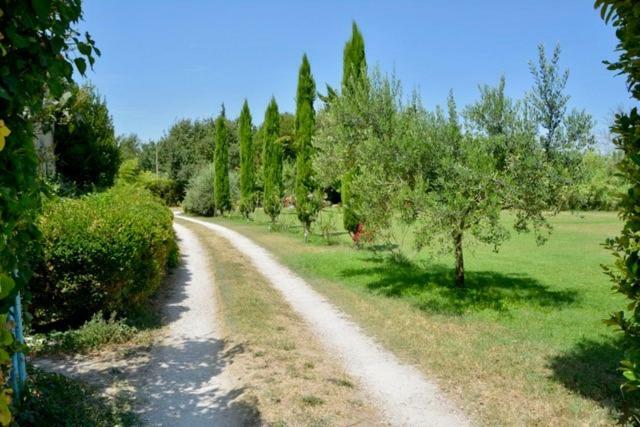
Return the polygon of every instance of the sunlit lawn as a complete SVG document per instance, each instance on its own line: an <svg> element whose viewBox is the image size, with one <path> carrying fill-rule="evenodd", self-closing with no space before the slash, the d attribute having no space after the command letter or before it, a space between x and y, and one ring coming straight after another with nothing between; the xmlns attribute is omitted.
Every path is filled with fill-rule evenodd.
<svg viewBox="0 0 640 427"><path fill-rule="evenodd" d="M269 232L265 215L258 211L252 223L237 217L212 219L245 233L269 249L284 263L300 274L362 325L367 331L404 360L415 363L428 374L438 379L441 386L472 416L487 424L610 424L619 398L616 367L619 354L612 342L616 336L602 322L609 312L623 308L623 299L611 292L609 282L599 265L611 262L611 256L602 246L604 239L619 232L620 224L614 213L561 214L551 219L555 230L546 245L539 247L532 236L514 234L497 255L487 246L474 245L466 251L467 289L460 291L453 288L452 258L413 252L410 233L399 241L409 261L401 262L384 251L356 250L345 235L336 235L334 245L326 245L320 236L315 236L309 245L304 244L292 210L281 217L282 232ZM333 212L334 222L339 223L339 212Z"/></svg>

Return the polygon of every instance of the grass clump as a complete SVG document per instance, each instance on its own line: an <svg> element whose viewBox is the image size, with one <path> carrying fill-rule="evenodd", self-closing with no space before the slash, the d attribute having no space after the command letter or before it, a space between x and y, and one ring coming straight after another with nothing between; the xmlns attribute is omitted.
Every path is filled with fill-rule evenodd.
<svg viewBox="0 0 640 427"><path fill-rule="evenodd" d="M305 405L312 406L318 406L324 404L324 400L321 398L314 395L304 395L301 400Z"/></svg>
<svg viewBox="0 0 640 427"><path fill-rule="evenodd" d="M21 400L16 415L15 424L21 426L72 426L103 427L139 425L139 421L133 412L129 403L126 399L120 397L110 398L103 396L94 388L80 381L74 380L59 374L49 373L29 365L29 374Z"/></svg>
<svg viewBox="0 0 640 427"><path fill-rule="evenodd" d="M65 331L55 331L45 334L36 334L28 338L32 354L40 354L85 353L104 346L114 344L121 344L131 340L139 331L135 326L129 325L125 319L117 319L114 313L106 319L100 311L79 328Z"/></svg>

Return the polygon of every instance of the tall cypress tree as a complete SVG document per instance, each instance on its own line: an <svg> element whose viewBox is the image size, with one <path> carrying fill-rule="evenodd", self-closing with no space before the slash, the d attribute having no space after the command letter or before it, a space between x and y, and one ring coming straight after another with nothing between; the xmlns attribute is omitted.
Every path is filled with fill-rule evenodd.
<svg viewBox="0 0 640 427"><path fill-rule="evenodd" d="M263 153L264 188L263 199L263 208L265 212L271 219L273 225L281 211L282 175L282 147L279 140L280 122L280 118L277 104L273 96L265 113L265 117L262 131L264 144Z"/></svg>
<svg viewBox="0 0 640 427"><path fill-rule="evenodd" d="M351 38L346 42L343 54L343 63L342 96L354 96L355 92L368 84L367 69L364 39L356 23L353 21ZM353 169L346 172L342 178L341 198L341 202L343 210L343 225L345 229L352 234L356 233L359 227L361 220L353 209L352 204L352 199L353 189L351 183L353 177L357 172L357 165L354 165Z"/></svg>
<svg viewBox="0 0 640 427"><path fill-rule="evenodd" d="M215 141L214 164L215 171L214 180L214 199L215 209L222 214L231 209L229 174L229 155L228 157L229 132L226 121L224 104L222 106L221 112L216 120L215 131Z"/></svg>
<svg viewBox="0 0 640 427"><path fill-rule="evenodd" d="M306 53L303 57L299 72L296 102L295 133L296 155L296 174L295 191L297 215L304 228L304 238L307 243L311 223L315 220L321 204L321 200L317 193L312 171L312 138L315 127L315 113L313 104L315 99L316 88Z"/></svg>
<svg viewBox="0 0 640 427"><path fill-rule="evenodd" d="M252 119L247 100L245 99L241 112L239 120L240 169L240 211L247 219L254 210L255 206L255 199L254 190L255 186L254 179L254 155Z"/></svg>
<svg viewBox="0 0 640 427"><path fill-rule="evenodd" d="M346 42L343 53L343 69L342 86L343 94L347 95L355 90L355 85L367 82L367 69L364 39L356 23L352 23L352 34L350 39Z"/></svg>

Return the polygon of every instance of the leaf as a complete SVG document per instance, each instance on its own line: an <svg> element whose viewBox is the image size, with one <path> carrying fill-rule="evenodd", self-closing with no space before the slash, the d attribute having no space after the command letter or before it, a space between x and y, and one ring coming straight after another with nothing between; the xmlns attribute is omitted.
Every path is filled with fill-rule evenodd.
<svg viewBox="0 0 640 427"><path fill-rule="evenodd" d="M84 76L87 67L86 62L84 58L76 58L75 57L74 62L80 74Z"/></svg>
<svg viewBox="0 0 640 427"><path fill-rule="evenodd" d="M629 380L632 381L636 381L637 379L634 372L630 370L626 370L623 372L623 376Z"/></svg>
<svg viewBox="0 0 640 427"><path fill-rule="evenodd" d="M77 42L77 47L80 53L86 56L89 56L91 53L91 46L86 43L82 42Z"/></svg>
<svg viewBox="0 0 640 427"><path fill-rule="evenodd" d="M31 3L36 14L39 20L43 21L48 18L50 10L51 4L50 0L32 0Z"/></svg>
<svg viewBox="0 0 640 427"><path fill-rule="evenodd" d="M5 125L4 121L0 119L0 150L1 152L4 148L6 140L6 137L10 135L11 132L9 128Z"/></svg>

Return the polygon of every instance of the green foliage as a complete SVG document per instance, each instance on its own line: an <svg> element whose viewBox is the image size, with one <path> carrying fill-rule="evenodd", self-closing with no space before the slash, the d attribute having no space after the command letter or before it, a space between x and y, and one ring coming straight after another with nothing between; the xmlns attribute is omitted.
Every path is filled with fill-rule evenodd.
<svg viewBox="0 0 640 427"><path fill-rule="evenodd" d="M245 99L241 112L238 125L239 131L240 159L240 197L239 208L242 214L247 218L252 214L255 208L255 187L254 170L255 164L254 155L253 132L252 118L249 108L248 103Z"/></svg>
<svg viewBox="0 0 640 427"><path fill-rule="evenodd" d="M168 206L174 206L179 203L177 187L174 181L166 177L158 176L147 171L143 171L137 158L132 158L123 161L118 171L116 182L120 184L138 185L148 190L154 195L164 202Z"/></svg>
<svg viewBox="0 0 640 427"><path fill-rule="evenodd" d="M210 216L214 215L215 204L214 203L214 182L215 170L213 164L209 164L201 169L190 181L182 205L185 212L203 216Z"/></svg>
<svg viewBox="0 0 640 427"><path fill-rule="evenodd" d="M157 146L158 154L158 170L160 174L176 181L179 197L183 198L190 179L202 168L212 162L214 157L216 128L214 119L205 119L203 120L180 120L173 125L165 136L155 143L144 145L141 157L141 165L147 170L155 173L155 151ZM236 126L233 121L226 120L226 125L228 132L228 145L229 165L230 171L239 168L239 152L238 148Z"/></svg>
<svg viewBox="0 0 640 427"><path fill-rule="evenodd" d="M108 318L104 317L101 311L92 316L92 318L78 328L60 332L56 331L45 334L34 334L29 346L31 354L72 354L83 353L111 344L119 344L124 343L132 339L138 331L136 327L130 325L123 319L117 318L115 312Z"/></svg>
<svg viewBox="0 0 640 427"><path fill-rule="evenodd" d="M569 75L569 70L561 72L559 68L560 46L556 45L550 62L546 56L544 46L539 44L538 51L538 64L530 63L530 71L534 78L534 89L530 95L530 101L536 118L547 133L542 138L542 144L547 156L551 157L561 144L557 134L564 118L569 97L564 92Z"/></svg>
<svg viewBox="0 0 640 427"><path fill-rule="evenodd" d="M351 37L346 43L343 52L343 69L342 86L343 94L348 95L350 91L357 90L353 87L367 81L367 67L365 53L365 48L364 39L356 23L352 22L352 33Z"/></svg>
<svg viewBox="0 0 640 427"><path fill-rule="evenodd" d="M69 115L60 119L55 128L54 134L56 161L56 170L63 180L72 184L81 192L86 192L96 188L101 189L109 187L113 184L120 162L120 152L115 139L113 124L104 99L97 92L93 86L86 86L80 87L72 86Z"/></svg>
<svg viewBox="0 0 640 427"><path fill-rule="evenodd" d="M367 126L362 122L369 119L361 107L367 108L366 101L368 97L369 78L368 80L364 39L356 23L353 21L351 38L345 43L343 54L342 94L338 95L336 91L328 86L328 95L324 98L327 112L332 112L323 121L331 121L331 127L323 127L330 131L319 137L323 159L316 165L316 169L325 187L335 187L338 182L342 181L340 194L344 213L344 229L354 234L363 220L356 215L351 199L351 181L358 172L359 165L356 161L354 151L363 139L368 137L359 131ZM340 161L341 166L337 168L328 165L332 161ZM344 144L340 141L333 140L342 138L348 138L348 143ZM336 171L340 171L341 176L336 176Z"/></svg>
<svg viewBox="0 0 640 427"><path fill-rule="evenodd" d="M263 208L265 212L271 219L272 223L276 222L282 208L282 184L283 158L281 139L279 136L280 128L278 108L276 101L272 98L265 113L265 117L263 127L263 179L264 183L263 200Z"/></svg>
<svg viewBox="0 0 640 427"><path fill-rule="evenodd" d="M566 187L562 199L566 201L567 208L573 210L605 210L609 211L617 209L620 196L626 189L626 182L617 172L616 166L617 162L615 155L604 155L592 150L588 150L580 156L580 162L577 166L575 172L576 179L571 185Z"/></svg>
<svg viewBox="0 0 640 427"><path fill-rule="evenodd" d="M585 149L592 147L596 143L593 135L594 121L590 114L580 110L574 109L567 113L567 108L570 97L564 92L569 74L568 70L561 71L559 66L560 52L559 45L555 47L551 59L547 58L544 47L540 45L538 49L538 64L530 63L531 74L534 78L534 87L527 97L527 106L535 123L544 131L539 137L540 144L545 154L549 167L548 171L551 182L547 199L548 203L558 209L566 208L569 201L565 198L580 179L578 175L581 157Z"/></svg>
<svg viewBox="0 0 640 427"><path fill-rule="evenodd" d="M620 329L624 334L625 357L622 363L621 368L624 379L623 390L634 397L630 402L637 402L640 388L640 194L640 115L635 107L630 112L617 114L612 131L615 135L614 144L620 149L624 156L618 164L619 171L630 185L619 201L620 217L625 221L620 236L607 240L607 245L612 251L615 257L615 265L605 269L613 283L613 288L628 299L627 312L621 311L612 314L607 323ZM618 41L617 49L619 56L617 61L609 64L608 68L626 75L629 89L634 98L640 101L640 11L640 6L637 2L616 0L596 0L595 5L607 22L611 21L616 30ZM625 415L636 424L640 422L640 408L636 404L629 407Z"/></svg>
<svg viewBox="0 0 640 427"><path fill-rule="evenodd" d="M343 225L344 229L353 235L358 229L361 219L356 213L352 205L353 201L351 195L351 188L353 177L353 172L347 172L342 176L341 187L341 201L343 212Z"/></svg>
<svg viewBox="0 0 640 427"><path fill-rule="evenodd" d="M120 184L135 184L139 182L141 172L142 172L138 159L127 159L122 162L117 173L116 181Z"/></svg>
<svg viewBox="0 0 640 427"><path fill-rule="evenodd" d="M34 223L40 204L37 177L37 159L33 142L34 124L31 119L41 115L46 104L42 101L48 97L57 99L62 96L65 85L72 80L74 66L83 76L88 62L91 66L100 53L88 33L83 37L74 29L82 17L81 0L62 0L23 2L0 0L0 26L2 34L0 41L0 148L0 255L0 330L6 331L6 313L16 293L25 286L31 276L30 253L38 239L38 233ZM18 346L9 339L3 339L0 349L1 358L0 363L0 425L10 424L9 402L10 396L5 386L10 361L4 355L13 352Z"/></svg>
<svg viewBox="0 0 640 427"><path fill-rule="evenodd" d="M228 155L229 133L226 122L224 105L223 104L221 113L216 121L215 149L214 162L215 171L214 180L214 195L215 205L214 214L216 210L223 214L231 209L230 191L229 184L229 162Z"/></svg>
<svg viewBox="0 0 640 427"><path fill-rule="evenodd" d="M128 135L118 135L116 138L116 145L118 148L120 155L120 157L123 161L140 157L142 148L142 144L139 137L135 134L130 134Z"/></svg>
<svg viewBox="0 0 640 427"><path fill-rule="evenodd" d="M30 284L30 289L33 295L32 308L35 327L78 325L89 319L97 311L128 313L144 305L159 287L168 267L177 263L177 248L173 233L171 212L146 190L133 185L119 185L105 192L85 196L79 199L63 199L49 202L38 222L43 236L43 255L38 261L36 272Z"/></svg>
<svg viewBox="0 0 640 427"><path fill-rule="evenodd" d="M295 202L298 218L303 225L305 232L305 241L307 240L311 224L315 220L322 205L322 197L317 188L312 168L312 158L313 152L312 139L315 129L315 113L313 105L315 98L316 89L308 60L305 53L299 72L296 102L295 136L296 152Z"/></svg>
<svg viewBox="0 0 640 427"><path fill-rule="evenodd" d="M150 191L154 195L164 202L165 205L170 206L177 206L180 202L180 196L176 182L165 176L159 176L147 171L143 171L140 176L140 181L143 187Z"/></svg>
<svg viewBox="0 0 640 427"><path fill-rule="evenodd" d="M20 426L38 426L42 425L57 426L109 427L116 426L128 426L139 425L139 421L127 400L121 397L110 398L102 395L98 390L80 381L71 379L60 374L50 373L29 365L25 394L18 407L18 415L15 423Z"/></svg>
<svg viewBox="0 0 640 427"><path fill-rule="evenodd" d="M508 208L517 212L513 225L517 231L542 230L547 227L542 213L548 208L545 202L547 190L545 161L536 141L535 126L527 120L526 113L504 97L502 89L485 89L478 104L468 108L470 120L476 120L466 133L460 123L452 95L448 101L448 111L426 112L416 95L405 104L401 98L400 82L374 73L369 79L369 84L356 89L348 96L337 96L330 104L317 141L325 158L318 161L319 167L331 179L330 173L343 173L343 213L345 225L353 232L370 239L393 241L392 222L397 217L412 228L417 246L456 255L456 281L461 287L464 282L463 244L468 233L474 240L490 244L496 249L509 235L505 227L499 222L500 212Z"/></svg>

